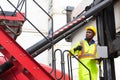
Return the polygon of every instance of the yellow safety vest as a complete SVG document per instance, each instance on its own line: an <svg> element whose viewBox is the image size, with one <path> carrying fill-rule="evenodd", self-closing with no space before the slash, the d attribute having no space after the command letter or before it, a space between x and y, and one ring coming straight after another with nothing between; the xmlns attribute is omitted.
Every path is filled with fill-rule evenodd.
<svg viewBox="0 0 120 80"><path fill-rule="evenodd" d="M86 40L82 40L84 41L78 42L72 47L70 51L71 51L72 54L77 55L80 61L90 70L91 74L91 79L93 80L97 80L98 78L98 68L96 62L96 60L94 59L97 55L96 50L96 44L94 43L90 45L88 43ZM78 76L79 74L79 80L90 80L89 73L89 72L84 66L79 63ZM75 48L78 46L82 46L82 50L80 50L74 51L74 47Z"/></svg>

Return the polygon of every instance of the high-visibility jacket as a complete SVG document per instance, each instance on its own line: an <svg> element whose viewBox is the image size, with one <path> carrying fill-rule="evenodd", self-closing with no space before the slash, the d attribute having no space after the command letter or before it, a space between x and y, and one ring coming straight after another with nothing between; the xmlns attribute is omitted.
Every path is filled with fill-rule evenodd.
<svg viewBox="0 0 120 80"><path fill-rule="evenodd" d="M93 58L97 57L96 49L96 45L94 41L94 39L91 44L87 44L89 43L85 40L82 41L80 43L80 41L75 44L71 49L72 50L70 50L72 54L77 55L79 59L90 71L91 76L91 80L97 80L98 78L98 68L96 63L97 61ZM79 65L78 73L79 79L80 80L90 80L90 77L89 72L82 64L78 63ZM82 46L82 50L77 50L75 51L74 49L79 46Z"/></svg>

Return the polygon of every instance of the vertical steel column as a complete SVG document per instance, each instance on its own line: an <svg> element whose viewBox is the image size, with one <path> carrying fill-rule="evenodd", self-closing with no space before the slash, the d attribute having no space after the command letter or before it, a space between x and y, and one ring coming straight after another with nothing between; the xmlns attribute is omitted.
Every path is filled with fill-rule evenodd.
<svg viewBox="0 0 120 80"><path fill-rule="evenodd" d="M110 58L110 49L111 43L115 38L115 26L114 13L113 4L110 5L110 6L106 8L101 12L100 13L96 18L97 18L97 22L98 36L98 41L99 45L104 46L108 46L108 54L109 58L108 59L104 59L103 62L104 76L104 80L116 80L115 75L114 64L114 60L111 56Z"/></svg>

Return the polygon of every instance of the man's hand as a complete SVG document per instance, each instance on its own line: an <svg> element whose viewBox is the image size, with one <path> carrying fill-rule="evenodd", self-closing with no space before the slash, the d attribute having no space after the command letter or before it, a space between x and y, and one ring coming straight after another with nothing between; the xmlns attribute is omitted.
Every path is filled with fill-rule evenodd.
<svg viewBox="0 0 120 80"><path fill-rule="evenodd" d="M83 49L82 48L82 46L77 46L79 47L74 48L74 51L79 50Z"/></svg>

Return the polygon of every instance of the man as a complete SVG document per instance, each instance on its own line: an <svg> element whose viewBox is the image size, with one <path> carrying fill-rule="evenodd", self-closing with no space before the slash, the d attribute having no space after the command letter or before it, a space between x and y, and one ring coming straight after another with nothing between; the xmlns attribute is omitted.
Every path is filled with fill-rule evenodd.
<svg viewBox="0 0 120 80"><path fill-rule="evenodd" d="M94 26L88 26L90 27L86 27L86 38L84 40L80 41L79 41L72 47L70 51L71 51L72 54L77 55L80 61L90 70L91 76L91 80L97 80L98 78L98 69L95 58L96 58L97 55L96 50L96 45L94 40L93 39L93 38L96 34L96 30ZM90 80L90 76L89 72L83 65L79 63L79 68L78 72L79 80Z"/></svg>

